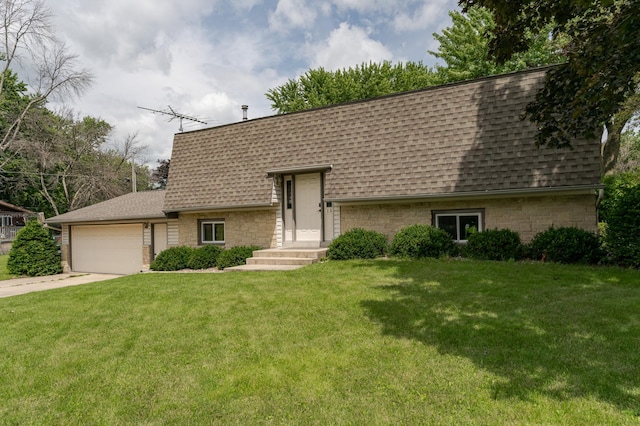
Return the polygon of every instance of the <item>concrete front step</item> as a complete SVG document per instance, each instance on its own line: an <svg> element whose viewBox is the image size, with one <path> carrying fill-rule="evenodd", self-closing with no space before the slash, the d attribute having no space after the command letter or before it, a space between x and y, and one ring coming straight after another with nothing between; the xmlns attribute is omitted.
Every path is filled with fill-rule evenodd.
<svg viewBox="0 0 640 426"><path fill-rule="evenodd" d="M326 255L327 248L313 249L287 248L283 249L268 249L255 251L252 257L247 259L245 267L228 268L234 270L285 270L292 269L317 262Z"/></svg>
<svg viewBox="0 0 640 426"><path fill-rule="evenodd" d="M287 248L281 249L264 249L253 252L253 258L275 258L279 257L290 258L302 258L319 259L326 256L327 248L311 249Z"/></svg>
<svg viewBox="0 0 640 426"><path fill-rule="evenodd" d="M294 270L300 268L305 265L242 265L224 269L225 272L258 271L283 271Z"/></svg>

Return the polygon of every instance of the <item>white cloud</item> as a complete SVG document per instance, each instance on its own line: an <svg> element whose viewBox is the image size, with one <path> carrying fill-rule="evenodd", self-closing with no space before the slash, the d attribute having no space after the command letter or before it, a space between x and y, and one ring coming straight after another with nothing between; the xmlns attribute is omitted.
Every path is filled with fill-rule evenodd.
<svg viewBox="0 0 640 426"><path fill-rule="evenodd" d="M269 14L269 26L272 31L279 32L286 32L291 29L296 28L304 28L313 25L317 15L315 9L304 0L279 0L275 11Z"/></svg>
<svg viewBox="0 0 640 426"><path fill-rule="evenodd" d="M311 48L312 57L311 62L312 68L323 67L330 70L334 70L351 67L358 64L371 61L376 62L393 59L393 55L391 51L380 42L370 38L368 32L363 28L351 26L347 22L340 24L339 28L332 31L325 43Z"/></svg>
<svg viewBox="0 0 640 426"><path fill-rule="evenodd" d="M421 7L414 10L411 14L404 12L397 15L393 21L393 27L397 32L408 31L424 30L440 23L448 20L447 14L449 10L455 9L457 5L457 1L447 0L433 0L424 3Z"/></svg>

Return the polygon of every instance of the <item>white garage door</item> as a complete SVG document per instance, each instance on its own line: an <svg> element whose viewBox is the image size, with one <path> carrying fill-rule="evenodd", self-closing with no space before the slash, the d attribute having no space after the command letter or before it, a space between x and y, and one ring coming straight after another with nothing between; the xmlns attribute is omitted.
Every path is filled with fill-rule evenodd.
<svg viewBox="0 0 640 426"><path fill-rule="evenodd" d="M143 231L141 224L133 224L129 225L95 225L71 226L71 254L72 270L79 272L89 272L123 274L129 274L139 272L142 266L142 253Z"/></svg>

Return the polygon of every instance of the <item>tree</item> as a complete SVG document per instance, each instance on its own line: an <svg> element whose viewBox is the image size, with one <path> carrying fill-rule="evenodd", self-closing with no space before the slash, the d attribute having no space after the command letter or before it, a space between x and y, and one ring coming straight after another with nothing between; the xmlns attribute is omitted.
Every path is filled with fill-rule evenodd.
<svg viewBox="0 0 640 426"><path fill-rule="evenodd" d="M544 87L539 91L534 101L527 106L526 115L538 125L536 144L559 148L572 146L570 140L577 137L596 138L599 130L606 126L609 131L609 137L618 138L630 117L620 113L625 109L625 103L639 91L638 76L640 69L640 1L632 0L460 0L460 4L466 12L476 5L487 7L494 15L496 25L493 31L494 37L490 43L490 55L500 62L504 62L517 53L525 51L530 45L531 41L527 34L545 32L550 24L554 38L563 33L568 39L564 52L568 60L547 73ZM603 150L603 168L607 170L616 154L615 140L608 149Z"/></svg>
<svg viewBox="0 0 640 426"><path fill-rule="evenodd" d="M0 104L8 101L15 93L5 92L5 80L13 79L12 67L14 63L33 64L32 68L26 71L25 80L29 83L18 88L18 93L25 94L26 87L30 89L30 94L22 99L27 101L19 104L11 117L5 124L0 135L0 152L6 151L19 136L25 117L33 108L44 105L51 96L66 97L82 93L92 82L92 75L88 70L76 70L76 56L69 53L65 45L57 40L52 28L51 15L43 0L3 0L0 4L0 60L4 63L0 71Z"/></svg>
<svg viewBox="0 0 640 426"><path fill-rule="evenodd" d="M433 33L433 37L440 43L437 51L428 51L434 56L443 60L445 64L436 66L440 84L498 74L558 63L565 61L561 49L564 38L560 37L551 40L546 33L528 34L529 48L525 51L517 53L500 64L489 57L489 46L492 40L492 33L495 29L495 22L492 14L488 9L480 7L470 7L466 13L455 11L448 12L453 24L443 30L441 34Z"/></svg>
<svg viewBox="0 0 640 426"><path fill-rule="evenodd" d="M62 272L60 257L56 245L48 231L35 219L32 219L27 222L25 227L19 231L12 245L7 263L7 267L10 273L17 275L39 276L56 274Z"/></svg>
<svg viewBox="0 0 640 426"><path fill-rule="evenodd" d="M421 63L412 62L393 64L388 61L380 63L364 63L357 67L334 71L328 71L321 67L309 70L296 80L291 79L283 85L268 90L266 96L272 103L272 109L281 114L356 100L366 99L387 94L417 89L436 84L435 74L430 68Z"/></svg>
<svg viewBox="0 0 640 426"><path fill-rule="evenodd" d="M157 161L159 164L157 168L153 170L151 180L152 184L158 189L166 189L168 178L170 166L170 159L158 159Z"/></svg>

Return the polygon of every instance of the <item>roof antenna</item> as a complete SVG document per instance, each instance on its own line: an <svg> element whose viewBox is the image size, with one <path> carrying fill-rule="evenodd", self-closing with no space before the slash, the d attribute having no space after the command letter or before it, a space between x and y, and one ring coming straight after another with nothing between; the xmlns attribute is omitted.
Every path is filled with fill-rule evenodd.
<svg viewBox="0 0 640 426"><path fill-rule="evenodd" d="M139 106L137 107L140 109L151 111L154 113L164 114L172 117L168 120L170 122L175 119L179 119L179 131L183 133L183 119L189 120L195 122L207 125L207 122L202 121L194 117L188 116L177 112L169 105L169 111L165 111L148 108L143 107Z"/></svg>

